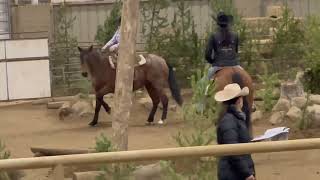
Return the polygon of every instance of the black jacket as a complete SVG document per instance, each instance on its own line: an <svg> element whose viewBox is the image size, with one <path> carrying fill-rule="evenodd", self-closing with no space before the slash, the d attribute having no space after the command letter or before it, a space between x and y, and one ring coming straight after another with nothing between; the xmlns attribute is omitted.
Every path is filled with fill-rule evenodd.
<svg viewBox="0 0 320 180"><path fill-rule="evenodd" d="M235 34L230 32L230 38L229 36L230 41L226 43L224 40L224 36L222 32L223 31L219 31L215 33L209 38L205 53L205 59L206 59L208 63L212 64L214 66L224 67L225 66L236 66L240 64L239 62L238 51L238 36Z"/></svg>
<svg viewBox="0 0 320 180"><path fill-rule="evenodd" d="M225 114L222 119L218 122L217 131L217 136L218 144L227 144L246 143L250 142L250 137L249 132L246 126L245 119L245 114L237 111L234 106L230 106ZM236 156L226 156L219 159L218 170L218 180L244 180L251 175L255 174L254 164L251 155L238 155Z"/></svg>

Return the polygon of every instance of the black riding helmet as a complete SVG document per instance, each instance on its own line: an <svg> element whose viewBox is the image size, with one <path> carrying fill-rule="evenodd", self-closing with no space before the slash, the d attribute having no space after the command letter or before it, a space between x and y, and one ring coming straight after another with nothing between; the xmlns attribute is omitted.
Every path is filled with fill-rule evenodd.
<svg viewBox="0 0 320 180"><path fill-rule="evenodd" d="M225 27L231 23L232 23L233 19L233 16L231 15L227 15L223 12L219 12L217 15L217 24L221 27Z"/></svg>

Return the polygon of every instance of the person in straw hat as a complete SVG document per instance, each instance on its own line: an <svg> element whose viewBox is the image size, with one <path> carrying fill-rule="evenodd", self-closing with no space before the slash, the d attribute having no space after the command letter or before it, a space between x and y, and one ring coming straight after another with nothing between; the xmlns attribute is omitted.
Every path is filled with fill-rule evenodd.
<svg viewBox="0 0 320 180"><path fill-rule="evenodd" d="M243 97L248 95L249 91L248 87L241 88L239 84L233 83L225 86L223 90L220 91L215 94L215 100L223 103L226 107L226 111L223 115L219 120L217 126L217 140L218 144L225 144L248 143L251 141L249 130L247 129L245 121L246 117L242 111L243 103ZM238 155L236 156L226 156L219 159L218 168L218 180L255 180L255 172L254 163L252 159L251 155Z"/></svg>

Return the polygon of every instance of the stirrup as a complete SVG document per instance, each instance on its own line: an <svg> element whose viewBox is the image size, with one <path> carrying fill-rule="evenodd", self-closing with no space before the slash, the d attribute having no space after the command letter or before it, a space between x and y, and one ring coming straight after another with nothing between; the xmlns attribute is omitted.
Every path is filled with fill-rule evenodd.
<svg viewBox="0 0 320 180"><path fill-rule="evenodd" d="M139 57L140 57L140 61L138 63L140 66L146 64L146 60L144 56L140 54Z"/></svg>
<svg viewBox="0 0 320 180"><path fill-rule="evenodd" d="M109 59L109 63L114 70L115 68L115 66L113 62L112 56L108 56L110 57L107 59Z"/></svg>

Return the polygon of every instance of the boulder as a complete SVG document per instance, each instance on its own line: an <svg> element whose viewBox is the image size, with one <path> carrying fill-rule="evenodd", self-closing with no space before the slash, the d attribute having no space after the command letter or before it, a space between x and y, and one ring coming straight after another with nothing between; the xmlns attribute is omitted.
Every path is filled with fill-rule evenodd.
<svg viewBox="0 0 320 180"><path fill-rule="evenodd" d="M295 106L301 109L305 107L307 102L307 98L303 97L294 97L293 99L292 97L291 104L293 106Z"/></svg>
<svg viewBox="0 0 320 180"><path fill-rule="evenodd" d="M88 115L92 115L94 112L92 104L92 102L83 100L80 100L76 102L72 105L72 111L81 117Z"/></svg>
<svg viewBox="0 0 320 180"><path fill-rule="evenodd" d="M312 122L313 123L311 123L313 127L320 127L320 105L315 105L307 107L306 111L307 115L306 118L310 118Z"/></svg>
<svg viewBox="0 0 320 180"><path fill-rule="evenodd" d="M260 111L254 111L256 112L252 113L251 117L251 121L252 123L261 119L262 119L263 115L264 114Z"/></svg>
<svg viewBox="0 0 320 180"><path fill-rule="evenodd" d="M320 105L320 95L310 95L309 100L311 104L315 104Z"/></svg>
<svg viewBox="0 0 320 180"><path fill-rule="evenodd" d="M73 110L71 106L71 102L65 102L59 109L58 113L59 115L59 119L62 120L66 117L72 114L73 112Z"/></svg>
<svg viewBox="0 0 320 180"><path fill-rule="evenodd" d="M305 95L303 87L301 83L287 82L281 84L280 93L280 98L284 98L289 100L295 97L303 97Z"/></svg>
<svg viewBox="0 0 320 180"><path fill-rule="evenodd" d="M162 167L161 167L160 163L155 163L157 164L152 164L144 166L138 167L133 173L133 179L138 180L160 180L164 179L162 171Z"/></svg>
<svg viewBox="0 0 320 180"><path fill-rule="evenodd" d="M277 111L283 111L287 112L289 110L290 106L290 101L286 99L282 98L278 100L277 104L273 107L272 111L276 112Z"/></svg>
<svg viewBox="0 0 320 180"><path fill-rule="evenodd" d="M164 180L165 178L163 174L163 170L159 162L155 164L153 164L142 166L137 167L129 176L128 179L131 180ZM105 179L112 179L111 175L108 173L101 171L90 171L88 172L79 172L73 173L73 180L95 180L99 175Z"/></svg>
<svg viewBox="0 0 320 180"><path fill-rule="evenodd" d="M139 98L137 101L138 103L144 107L149 110L151 110L153 105L152 102L152 100L148 97L144 97L146 98Z"/></svg>
<svg viewBox="0 0 320 180"><path fill-rule="evenodd" d="M293 121L297 121L297 120L301 119L302 115L302 113L301 109L297 108L299 107L293 106L289 109L289 110L287 114L286 115L289 119Z"/></svg>
<svg viewBox="0 0 320 180"><path fill-rule="evenodd" d="M276 125L282 123L284 119L285 115L285 111L278 111L280 112L276 112L273 114L272 115L269 121L272 125Z"/></svg>

